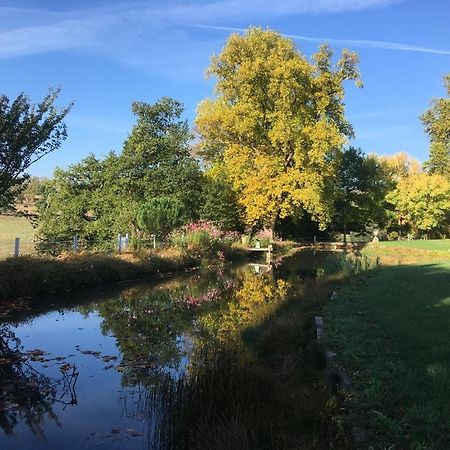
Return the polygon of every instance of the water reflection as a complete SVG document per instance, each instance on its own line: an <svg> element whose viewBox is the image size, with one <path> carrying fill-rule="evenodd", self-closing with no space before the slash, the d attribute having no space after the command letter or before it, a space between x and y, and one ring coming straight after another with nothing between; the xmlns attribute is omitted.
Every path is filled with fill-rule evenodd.
<svg viewBox="0 0 450 450"><path fill-rule="evenodd" d="M49 378L33 368L30 362L30 354L21 353L21 341L7 325L0 325L0 390L1 394L0 409L0 425L7 436L12 436L16 427L19 423L24 422L36 437L45 437L42 422L46 419L60 425L58 418L53 409L55 401L64 401L65 394L70 391L71 395L75 393L74 388L75 384L63 374L63 380L57 380ZM57 399L57 387L62 383L65 388L61 397Z"/></svg>
<svg viewBox="0 0 450 450"><path fill-rule="evenodd" d="M243 348L241 337L244 328L261 324L276 310L288 295L291 286L307 274L316 270L311 262L302 262L299 267L273 271L263 264L243 267L221 268L171 279L153 286L135 286L124 289L116 295L83 301L59 312L51 311L16 325L3 325L0 329L0 372L1 378L0 425L4 432L0 439L0 448L122 448L125 442L128 449L186 448L187 442L174 443L202 410L210 410L212 415L233 398L233 389L253 379L255 386L246 393L249 402L255 401L265 389L272 389L265 378L247 370L246 360L252 357ZM195 406L186 410L186 402ZM36 440L36 436L48 439Z"/></svg>

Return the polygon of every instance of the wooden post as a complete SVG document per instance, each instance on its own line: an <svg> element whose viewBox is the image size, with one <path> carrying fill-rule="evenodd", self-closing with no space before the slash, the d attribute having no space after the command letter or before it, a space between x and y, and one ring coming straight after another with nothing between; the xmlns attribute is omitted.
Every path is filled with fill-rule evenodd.
<svg viewBox="0 0 450 450"><path fill-rule="evenodd" d="M76 236L73 236L73 249L74 253L77 253L78 251L78 236L74 235Z"/></svg>
<svg viewBox="0 0 450 450"><path fill-rule="evenodd" d="M119 232L117 240L117 251L120 253L122 249L122 236Z"/></svg>
<svg viewBox="0 0 450 450"><path fill-rule="evenodd" d="M156 236L154 233L153 238L153 248L156 249Z"/></svg>
<svg viewBox="0 0 450 450"><path fill-rule="evenodd" d="M15 238L14 252L14 256L17 257L19 256L20 240L20 238L18 237Z"/></svg>

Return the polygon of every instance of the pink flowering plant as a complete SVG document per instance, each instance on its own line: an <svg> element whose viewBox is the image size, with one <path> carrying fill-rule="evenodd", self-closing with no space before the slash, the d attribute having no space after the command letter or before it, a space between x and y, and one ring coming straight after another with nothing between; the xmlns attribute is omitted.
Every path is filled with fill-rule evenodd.
<svg viewBox="0 0 450 450"><path fill-rule="evenodd" d="M187 251L192 254L202 256L207 255L212 256L216 256L220 259L224 256L224 252L228 250L233 242L238 242L240 238L239 233L233 232L224 232L214 223L207 221L198 221L186 224L182 227L177 229L171 234L170 239L171 243L176 247Z"/></svg>

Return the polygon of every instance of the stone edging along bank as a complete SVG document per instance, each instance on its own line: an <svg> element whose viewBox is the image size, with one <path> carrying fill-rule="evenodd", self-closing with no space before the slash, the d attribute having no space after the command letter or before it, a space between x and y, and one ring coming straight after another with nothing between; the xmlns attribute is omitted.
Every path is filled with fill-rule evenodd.
<svg viewBox="0 0 450 450"><path fill-rule="evenodd" d="M315 316L315 320L316 338L319 345L323 349L325 360L325 366L324 375L327 383L333 391L340 390L346 393L350 393L351 381L350 373L342 368L338 368L335 362L336 353L328 349L323 347L323 344L325 332L325 326L323 316ZM367 430L360 425L359 425L356 417L348 401L346 401L344 405L348 412L348 421L350 426L352 439L356 449L363 449L367 448L367 441L368 437ZM334 290L330 296L331 301L335 300L337 296L337 292Z"/></svg>

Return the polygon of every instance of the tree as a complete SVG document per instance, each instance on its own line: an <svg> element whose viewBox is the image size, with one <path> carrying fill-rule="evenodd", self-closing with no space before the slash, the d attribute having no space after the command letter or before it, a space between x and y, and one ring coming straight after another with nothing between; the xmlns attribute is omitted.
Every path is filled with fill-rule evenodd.
<svg viewBox="0 0 450 450"><path fill-rule="evenodd" d="M137 222L139 227L143 230L147 232L165 237L170 232L177 227L183 225L183 206L180 201L170 197L155 197L141 206L137 214Z"/></svg>
<svg viewBox="0 0 450 450"><path fill-rule="evenodd" d="M92 155L65 170L57 169L52 180L46 184L39 206L41 222L40 235L46 239L68 239L75 234L82 238L98 241L111 241L112 237L118 233L127 233L134 234L139 232L138 211L155 198L168 197L181 204L184 220L197 220L203 200L203 175L198 163L189 153L189 141L191 137L186 122L180 119L183 109L180 103L172 99L165 98L153 105L134 103L133 110L137 116L137 122L124 144L124 151L118 155L112 152L101 161Z"/></svg>
<svg viewBox="0 0 450 450"><path fill-rule="evenodd" d="M444 76L444 83L447 93L447 98L432 99L431 107L421 118L424 128L430 139L430 143L429 160L424 164L430 174L439 174L450 178L450 73Z"/></svg>
<svg viewBox="0 0 450 450"><path fill-rule="evenodd" d="M383 173L386 178L386 182L390 184L392 189L396 186L397 182L411 175L416 175L422 172L422 168L421 163L405 152L400 152L395 154L387 156L378 156L376 157Z"/></svg>
<svg viewBox="0 0 450 450"><path fill-rule="evenodd" d="M448 222L450 207L450 182L444 176L435 174L419 173L404 178L399 181L395 190L388 193L387 199L394 207L397 215L399 226L406 226L417 236L423 233L437 233L448 234Z"/></svg>
<svg viewBox="0 0 450 450"><path fill-rule="evenodd" d="M346 138L352 135L352 129L344 116L344 80L359 80L356 54L345 50L334 69L331 62L332 52L327 46L322 46L310 62L297 51L292 41L275 32L258 28L251 28L242 36L233 33L219 56L213 57L207 75L216 77L215 98L203 101L199 106L196 123L201 139L200 146L203 156L214 164L222 163L243 208L246 224L251 227L273 227L277 218L287 216L302 207L324 226L330 221L333 203L329 183L335 173L337 157Z"/></svg>
<svg viewBox="0 0 450 450"><path fill-rule="evenodd" d="M0 96L0 209L13 208L16 197L23 191L29 176L26 172L31 165L49 153L59 148L67 136L66 125L62 122L70 110L72 104L58 111L54 105L55 101L60 93L60 89L50 90L50 91L38 105L32 105L28 97L22 92L12 103L6 95Z"/></svg>
<svg viewBox="0 0 450 450"><path fill-rule="evenodd" d="M343 153L338 169L334 195L335 201L336 219L343 228L344 242L346 242L347 226L350 223L366 224L370 220L375 221L379 221L382 214L382 201L386 193L387 187L384 177L379 164L376 158L365 156L360 149L351 147Z"/></svg>
<svg viewBox="0 0 450 450"><path fill-rule="evenodd" d="M236 230L243 231L244 227L242 219L242 209L238 203L237 195L222 169L220 165L215 165L205 172L204 202L200 212L201 218L207 221L211 221L219 225L222 230Z"/></svg>

